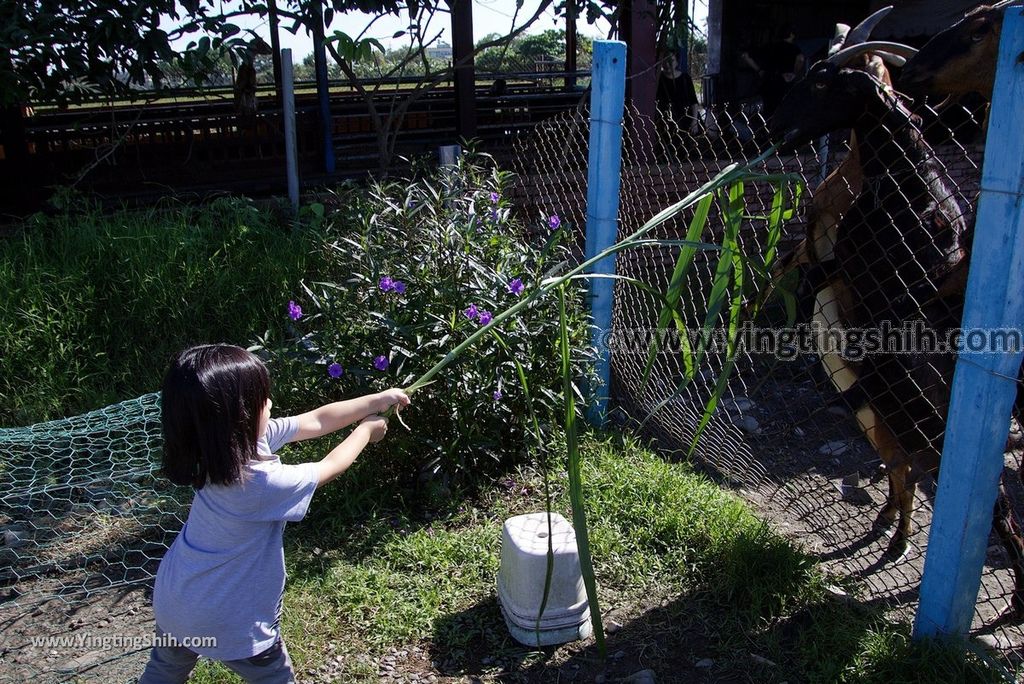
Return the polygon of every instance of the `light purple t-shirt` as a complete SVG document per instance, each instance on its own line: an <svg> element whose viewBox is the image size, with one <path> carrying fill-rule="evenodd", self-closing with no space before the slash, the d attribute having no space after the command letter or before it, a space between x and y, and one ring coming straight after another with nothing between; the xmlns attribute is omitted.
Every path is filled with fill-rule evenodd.
<svg viewBox="0 0 1024 684"><path fill-rule="evenodd" d="M286 521L302 520L318 484L319 468L316 462L293 465L282 464L274 452L292 439L298 426L294 418L270 419L265 436L257 444L258 459L246 464L242 481L228 486L208 484L196 492L186 523L161 561L154 586L153 603L155 620L160 629L180 640L185 637L217 637L216 647L188 647L198 654L220 660L243 659L263 652L278 638L277 610L285 585L283 534Z"/></svg>

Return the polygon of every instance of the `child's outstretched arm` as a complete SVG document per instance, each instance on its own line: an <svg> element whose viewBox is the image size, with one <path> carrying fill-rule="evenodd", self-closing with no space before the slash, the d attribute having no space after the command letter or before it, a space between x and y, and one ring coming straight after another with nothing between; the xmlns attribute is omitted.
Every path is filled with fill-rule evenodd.
<svg viewBox="0 0 1024 684"><path fill-rule="evenodd" d="M382 440L387 431L387 419L376 415L366 417L348 436L323 459L319 463L319 471L318 488L334 479L344 472L355 460L367 445Z"/></svg>
<svg viewBox="0 0 1024 684"><path fill-rule="evenodd" d="M393 388L381 392L343 401L330 403L305 413L294 416L298 427L291 441L298 441L315 438L331 433L348 426L368 416L386 411L390 407L397 404L401 408L409 405L409 397L401 389Z"/></svg>

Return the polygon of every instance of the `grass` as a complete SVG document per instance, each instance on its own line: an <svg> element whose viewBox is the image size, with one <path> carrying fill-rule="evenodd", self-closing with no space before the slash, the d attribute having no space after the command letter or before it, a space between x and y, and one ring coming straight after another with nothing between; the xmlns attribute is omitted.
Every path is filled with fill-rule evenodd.
<svg viewBox="0 0 1024 684"><path fill-rule="evenodd" d="M285 542L290 576L285 598L284 633L300 676L317 681L377 681L380 663L393 662L404 682L414 673L449 680L554 681L569 670L587 677L605 671L614 677L651 666L662 681L687 681L691 675L742 681L868 682L1000 682L998 672L972 652L909 641L909 626L889 621L878 611L829 593L828 582L810 558L759 520L739 499L683 464L669 464L628 436L587 435L582 443L593 552L605 617L622 625L609 639L610 663L598 663L591 641L538 650L523 647L509 638L494 597L502 521L513 514L543 509L542 481L536 471L523 470L478 491L415 490L381 474L375 467L388 458L382 449L369 451L343 479L315 497L306 521L291 526ZM198 682L233 681L221 666L208 663L194 677ZM296 446L286 459L316 459L329 445ZM568 492L555 484L555 509L568 514ZM700 660L713 661L709 671L694 668Z"/></svg>
<svg viewBox="0 0 1024 684"><path fill-rule="evenodd" d="M50 218L38 216L0 242L0 413L0 426L20 425L83 412L158 389L170 356L191 343L220 341L249 346L256 332L280 327L289 294L314 259L306 232L292 232L275 216L246 200L224 198L202 207L169 204L153 209L105 214L89 207Z"/></svg>

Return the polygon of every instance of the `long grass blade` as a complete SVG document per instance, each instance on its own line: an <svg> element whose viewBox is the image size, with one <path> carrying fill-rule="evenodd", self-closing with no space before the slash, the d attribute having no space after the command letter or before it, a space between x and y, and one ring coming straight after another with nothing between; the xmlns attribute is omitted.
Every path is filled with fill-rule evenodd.
<svg viewBox="0 0 1024 684"><path fill-rule="evenodd" d="M697 348L693 355L693 369L699 368L711 343L714 329L726 301L732 279L732 273L737 263L735 256L739 248L739 228L742 222L743 195L745 186L743 180L737 180L724 190L717 192L725 229L720 257L713 277L711 291L708 297L708 305L697 341ZM652 408L639 426L641 428L668 404L676 400L688 387L694 375L685 374L679 383L671 393ZM687 332L681 337L689 337Z"/></svg>
<svg viewBox="0 0 1024 684"><path fill-rule="evenodd" d="M735 362L740 320L743 308L743 296L745 272L744 258L739 243L739 234L743 218L743 185L737 182L729 191L723 213L726 228L723 242L724 250L730 253L732 261L732 294L729 310L726 357L711 396L705 405L702 417L696 429L687 456L692 455L700 437L709 422L728 384Z"/></svg>
<svg viewBox="0 0 1024 684"><path fill-rule="evenodd" d="M571 358L565 302L564 286L559 286L560 347L565 404L565 435L567 444L569 488L573 522L578 547L579 559L590 610L593 629L600 656L604 658L606 654L604 634L591 555L582 488L580 455L577 437L575 400L572 375Z"/></svg>

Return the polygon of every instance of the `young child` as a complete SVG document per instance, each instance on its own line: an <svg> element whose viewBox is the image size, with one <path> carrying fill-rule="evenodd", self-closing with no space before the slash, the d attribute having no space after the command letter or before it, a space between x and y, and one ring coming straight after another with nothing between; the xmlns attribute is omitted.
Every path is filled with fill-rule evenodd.
<svg viewBox="0 0 1024 684"><path fill-rule="evenodd" d="M294 672L278 626L285 580L283 533L285 522L302 520L315 490L343 473L367 445L381 440L387 432L387 420L377 414L395 405L405 407L410 400L399 388L327 405L293 417L270 419L269 374L261 361L243 348L227 345L203 345L184 350L174 359L162 387L163 471L170 481L196 489L187 522L163 558L157 574L153 603L158 638L139 684L185 683L199 655L218 660L249 682L294 682ZM320 461L286 466L274 454L282 445L331 433L357 422L350 435Z"/></svg>

